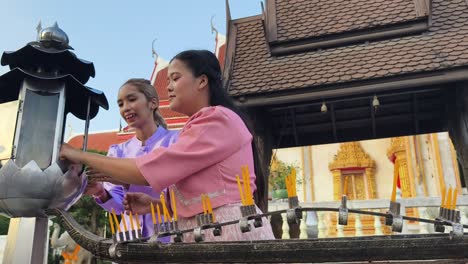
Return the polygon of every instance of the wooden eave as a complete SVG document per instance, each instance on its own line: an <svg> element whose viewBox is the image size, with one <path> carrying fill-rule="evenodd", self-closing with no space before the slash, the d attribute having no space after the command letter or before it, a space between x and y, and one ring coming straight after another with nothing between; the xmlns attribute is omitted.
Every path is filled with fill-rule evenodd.
<svg viewBox="0 0 468 264"><path fill-rule="evenodd" d="M412 88L422 87L460 81L468 81L468 66L421 73L403 75L369 80L355 81L344 83L307 87L269 93L250 94L237 96L234 96L237 104L244 107L249 107L270 106L291 103L298 103L306 101L335 99L366 94L372 94L386 92L390 91L405 90Z"/></svg>

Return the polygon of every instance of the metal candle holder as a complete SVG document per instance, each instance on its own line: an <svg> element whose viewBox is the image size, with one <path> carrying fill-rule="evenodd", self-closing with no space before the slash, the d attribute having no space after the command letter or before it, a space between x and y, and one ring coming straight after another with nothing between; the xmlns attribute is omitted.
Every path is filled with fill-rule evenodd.
<svg viewBox="0 0 468 264"><path fill-rule="evenodd" d="M390 201L389 211L388 209L387 214L387 215L385 219L385 225L392 226L392 231L395 232L402 232L403 226L403 218L400 214L400 210L401 206L399 202Z"/></svg>

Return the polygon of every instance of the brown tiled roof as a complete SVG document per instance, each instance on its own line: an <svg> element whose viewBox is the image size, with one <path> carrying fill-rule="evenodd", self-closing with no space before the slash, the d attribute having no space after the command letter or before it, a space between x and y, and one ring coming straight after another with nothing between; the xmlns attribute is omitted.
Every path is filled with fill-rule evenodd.
<svg viewBox="0 0 468 264"><path fill-rule="evenodd" d="M135 135L132 133L120 133L117 131L110 132L104 132L90 133L88 139L88 143L87 150L95 150L105 152L107 152L109 148L112 144L118 144L126 141ZM82 148L83 142L83 135L76 135L67 142L74 147L78 148Z"/></svg>
<svg viewBox="0 0 468 264"><path fill-rule="evenodd" d="M168 68L166 65L166 67L162 69L157 73L155 81L153 85L156 89L160 99L160 111L163 117L169 125L170 121L166 119L175 118L185 118L186 116L180 113L175 112L171 110L166 106L161 106L164 105L169 105L167 104L166 104L168 99L168 90L167 92L168 81L167 76Z"/></svg>
<svg viewBox="0 0 468 264"><path fill-rule="evenodd" d="M466 0L433 0L433 11L432 15L433 23L428 32L422 34L349 46L276 57L270 55L264 33L261 16L234 21L237 33L233 62L231 66L229 93L234 96L259 93L263 93L308 87L317 87L329 84L337 84L358 81L445 69L468 65L468 9Z"/></svg>
<svg viewBox="0 0 468 264"><path fill-rule="evenodd" d="M278 40L281 41L306 38L344 32L354 30L364 29L410 21L423 17L423 14L417 14L414 0L339 0L276 0L276 16L278 31Z"/></svg>
<svg viewBox="0 0 468 264"><path fill-rule="evenodd" d="M162 115L165 119L172 118L180 118L187 117L186 115L173 111L168 107L160 107L159 109Z"/></svg>
<svg viewBox="0 0 468 264"><path fill-rule="evenodd" d="M166 67L157 72L157 73L155 81L153 84L153 85L156 89L160 100L167 100L168 98L167 85L168 87L168 81L167 77L168 67Z"/></svg>

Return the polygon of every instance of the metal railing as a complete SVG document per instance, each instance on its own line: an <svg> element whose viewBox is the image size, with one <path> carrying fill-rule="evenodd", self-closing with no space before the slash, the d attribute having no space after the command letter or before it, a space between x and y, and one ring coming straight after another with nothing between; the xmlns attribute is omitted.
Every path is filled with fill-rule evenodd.
<svg viewBox="0 0 468 264"><path fill-rule="evenodd" d="M440 197L419 197L415 198L408 198L396 199L400 206L401 215L405 216L407 208L415 208L418 210L419 218L433 220L438 216L441 199ZM314 215L303 211L303 216L299 225L300 233L299 238L312 238L307 233L308 228L316 225L318 230L318 238L327 237L327 228L336 228L329 225L330 222L326 221L327 214L338 214L335 212L316 212L315 216L317 217L316 221L308 221L307 217ZM390 199L376 199L374 200L347 200L347 207L350 209L380 212L385 212L389 209ZM429 223L423 222L419 222L419 226L404 223L402 232L397 234L422 233L430 233L434 232ZM468 225L468 195L458 196L457 207L460 213L462 225ZM321 202L301 202L300 206L304 208L339 208L342 201L323 201ZM269 202L269 212L288 209L288 203L286 198L279 200L274 200ZM372 235L383 235L383 229L382 216L374 215L374 225L375 233ZM286 220L286 213L282 213L282 239L289 239L290 227ZM355 214L355 232L354 236L362 236L363 232L360 214ZM343 230L344 226L339 225L337 220L336 230L338 238L344 236ZM446 228L446 233L450 230ZM408 229L411 225L412 229ZM468 232L466 228L464 232Z"/></svg>

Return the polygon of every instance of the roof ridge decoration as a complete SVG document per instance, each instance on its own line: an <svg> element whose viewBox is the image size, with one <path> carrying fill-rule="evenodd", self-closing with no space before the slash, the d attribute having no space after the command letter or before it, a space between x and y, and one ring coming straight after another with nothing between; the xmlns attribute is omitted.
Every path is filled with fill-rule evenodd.
<svg viewBox="0 0 468 264"><path fill-rule="evenodd" d="M164 69L168 66L169 62L160 57L156 50L154 46L154 44L157 39L156 37L152 42L152 57L155 58L155 66L151 75L150 80L151 84L156 87L156 80L159 72Z"/></svg>

